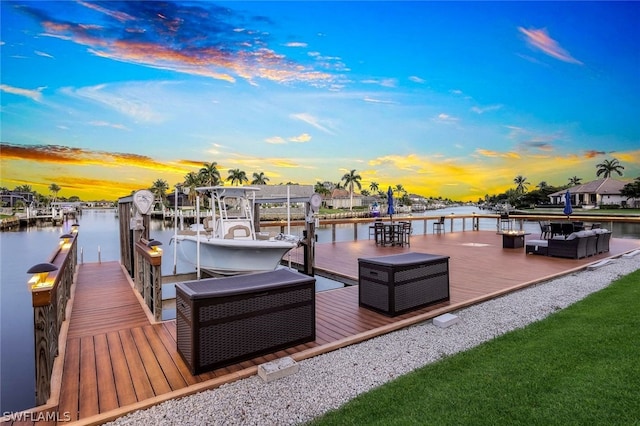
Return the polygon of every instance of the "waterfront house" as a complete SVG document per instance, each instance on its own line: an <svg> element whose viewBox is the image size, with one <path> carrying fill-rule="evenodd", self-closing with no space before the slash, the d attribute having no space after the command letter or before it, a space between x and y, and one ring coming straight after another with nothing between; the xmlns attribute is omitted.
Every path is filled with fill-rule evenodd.
<svg viewBox="0 0 640 426"><path fill-rule="evenodd" d="M1 197L1 205L8 207L15 207L18 202L22 202L24 206L29 206L34 200L34 195L32 192L14 191L2 191L0 195Z"/></svg>
<svg viewBox="0 0 640 426"><path fill-rule="evenodd" d="M329 208L338 209L349 209L351 205L350 202L350 194L348 190L342 189L334 189L331 193L330 198L326 198L326 203ZM362 203L363 195L355 193L353 195L353 207L359 207L363 205Z"/></svg>
<svg viewBox="0 0 640 426"><path fill-rule="evenodd" d="M571 195L572 205L584 208L598 208L601 206L615 205L625 207L627 204L627 198L621 194L621 190L627 184L625 182L611 178L603 178L569 188L568 189ZM567 190L563 190L549 194L551 204L563 204L565 194Z"/></svg>

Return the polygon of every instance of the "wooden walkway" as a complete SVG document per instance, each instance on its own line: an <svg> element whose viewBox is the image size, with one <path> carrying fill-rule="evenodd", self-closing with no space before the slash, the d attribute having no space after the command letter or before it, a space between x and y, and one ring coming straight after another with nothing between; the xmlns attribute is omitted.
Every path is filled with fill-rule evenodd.
<svg viewBox="0 0 640 426"><path fill-rule="evenodd" d="M450 256L450 301L391 318L359 307L357 286L317 293L316 305L317 315L315 341L193 377L176 350L176 321L153 323L118 262L84 264L79 266L66 342L60 353L64 361L57 404L44 408L44 412L54 412L57 419L75 421L79 424L99 424L166 400L191 394L256 374L257 365L285 356L300 360L381 335L551 278L585 268L588 264L640 248L640 240L612 239L610 253L579 260L553 258L525 254L523 249L502 249L501 237L492 232L469 232L412 236L410 247L378 247L370 240L316 245L316 268L357 280L358 258L388 255L412 251ZM53 424L57 422L26 421L14 424ZM43 419L38 407L31 420ZM302 257L301 249L292 258Z"/></svg>

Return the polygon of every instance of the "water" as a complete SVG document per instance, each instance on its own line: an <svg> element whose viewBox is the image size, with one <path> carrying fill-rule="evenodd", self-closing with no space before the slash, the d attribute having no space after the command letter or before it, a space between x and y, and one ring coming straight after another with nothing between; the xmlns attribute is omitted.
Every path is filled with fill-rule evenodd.
<svg viewBox="0 0 640 426"><path fill-rule="evenodd" d="M34 388L35 383L33 329L33 311L31 303L31 296L27 288L27 282L30 277L26 272L30 267L38 263L46 262L57 246L61 235L69 232L76 220L72 220L60 226L31 227L13 231L0 232L0 413L13 412L33 407L35 403ZM77 220L79 224L78 245L78 262L120 261L119 222L113 209L93 210L83 210ZM169 243L174 231L172 225L153 220L150 227L150 237L162 242L165 253L162 268L163 275L173 274L173 245ZM316 291L342 287L342 283L316 276ZM193 267L177 261L177 273L193 272ZM164 285L163 292L176 294L172 285ZM172 318L170 312L164 319Z"/></svg>
<svg viewBox="0 0 640 426"><path fill-rule="evenodd" d="M0 412L17 411L35 406L34 388L33 317L30 294L27 289L28 269L35 264L47 261L57 244L61 235L68 232L75 220L59 226L34 227L8 232L0 232ZM78 221L80 225L78 244L79 257L86 263L100 261L120 261L119 223L114 210L84 210ZM172 225L161 221L151 221L150 237L162 242L165 253L162 268L163 275L170 275L173 271L173 246L169 243L173 232ZM640 238L640 226L631 224L618 224L602 223L603 227L613 230L615 238ZM481 212L476 207L458 207L427 212L413 216L436 216L454 214L461 215ZM335 241L352 241L354 237L353 224L344 224L335 226ZM316 231L319 243L330 243L332 239L332 226L322 225ZM338 287L340 283L316 276L318 291ZM357 224L358 239L369 239L369 223ZM480 219L480 230L496 230L496 219ZM537 222L525 222L524 229L534 235L541 231ZM424 234L424 221L413 221L414 235ZM178 261L177 273L194 272L189 266ZM454 231L462 231L462 222L458 220L454 222ZM301 235L303 227L292 227L291 234ZM431 220L427 225L427 234L431 233ZM471 220L467 220L467 230L471 229ZM448 233L450 224L447 219L446 228Z"/></svg>

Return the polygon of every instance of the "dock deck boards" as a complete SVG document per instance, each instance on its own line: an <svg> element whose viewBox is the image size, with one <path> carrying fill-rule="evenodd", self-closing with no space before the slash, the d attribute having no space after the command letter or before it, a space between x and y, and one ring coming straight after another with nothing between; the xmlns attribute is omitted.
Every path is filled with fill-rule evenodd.
<svg viewBox="0 0 640 426"><path fill-rule="evenodd" d="M530 285L585 267L594 262L640 248L640 240L612 239L610 253L579 260L555 258L525 254L523 249L502 249L502 238L493 232L469 231L436 235L412 235L410 247L379 247L371 240L320 244L316 245L316 268L357 280L358 258L376 257L413 251L450 256L450 301L420 309L394 317L388 317L358 306L358 287L354 286L317 293L316 305L316 340L234 365L193 376L176 350L176 320L152 324L118 262L80 264L64 354L64 364L57 410L61 419L80 420L81 425L101 423L166 400L194 393L256 374L257 365L285 356L300 360L368 339ZM291 255L294 262L303 257L300 249ZM35 424L30 421L15 424Z"/></svg>

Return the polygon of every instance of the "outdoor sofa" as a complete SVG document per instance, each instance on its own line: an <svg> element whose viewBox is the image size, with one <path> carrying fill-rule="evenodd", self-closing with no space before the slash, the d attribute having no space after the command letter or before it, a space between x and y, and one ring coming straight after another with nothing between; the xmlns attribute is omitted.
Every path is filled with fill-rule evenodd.
<svg viewBox="0 0 640 426"><path fill-rule="evenodd" d="M591 256L609 251L609 244L612 232L605 229L596 229L593 230L574 232L566 236L558 235L546 240L530 240L526 242L525 252L528 253L567 258L578 259Z"/></svg>

